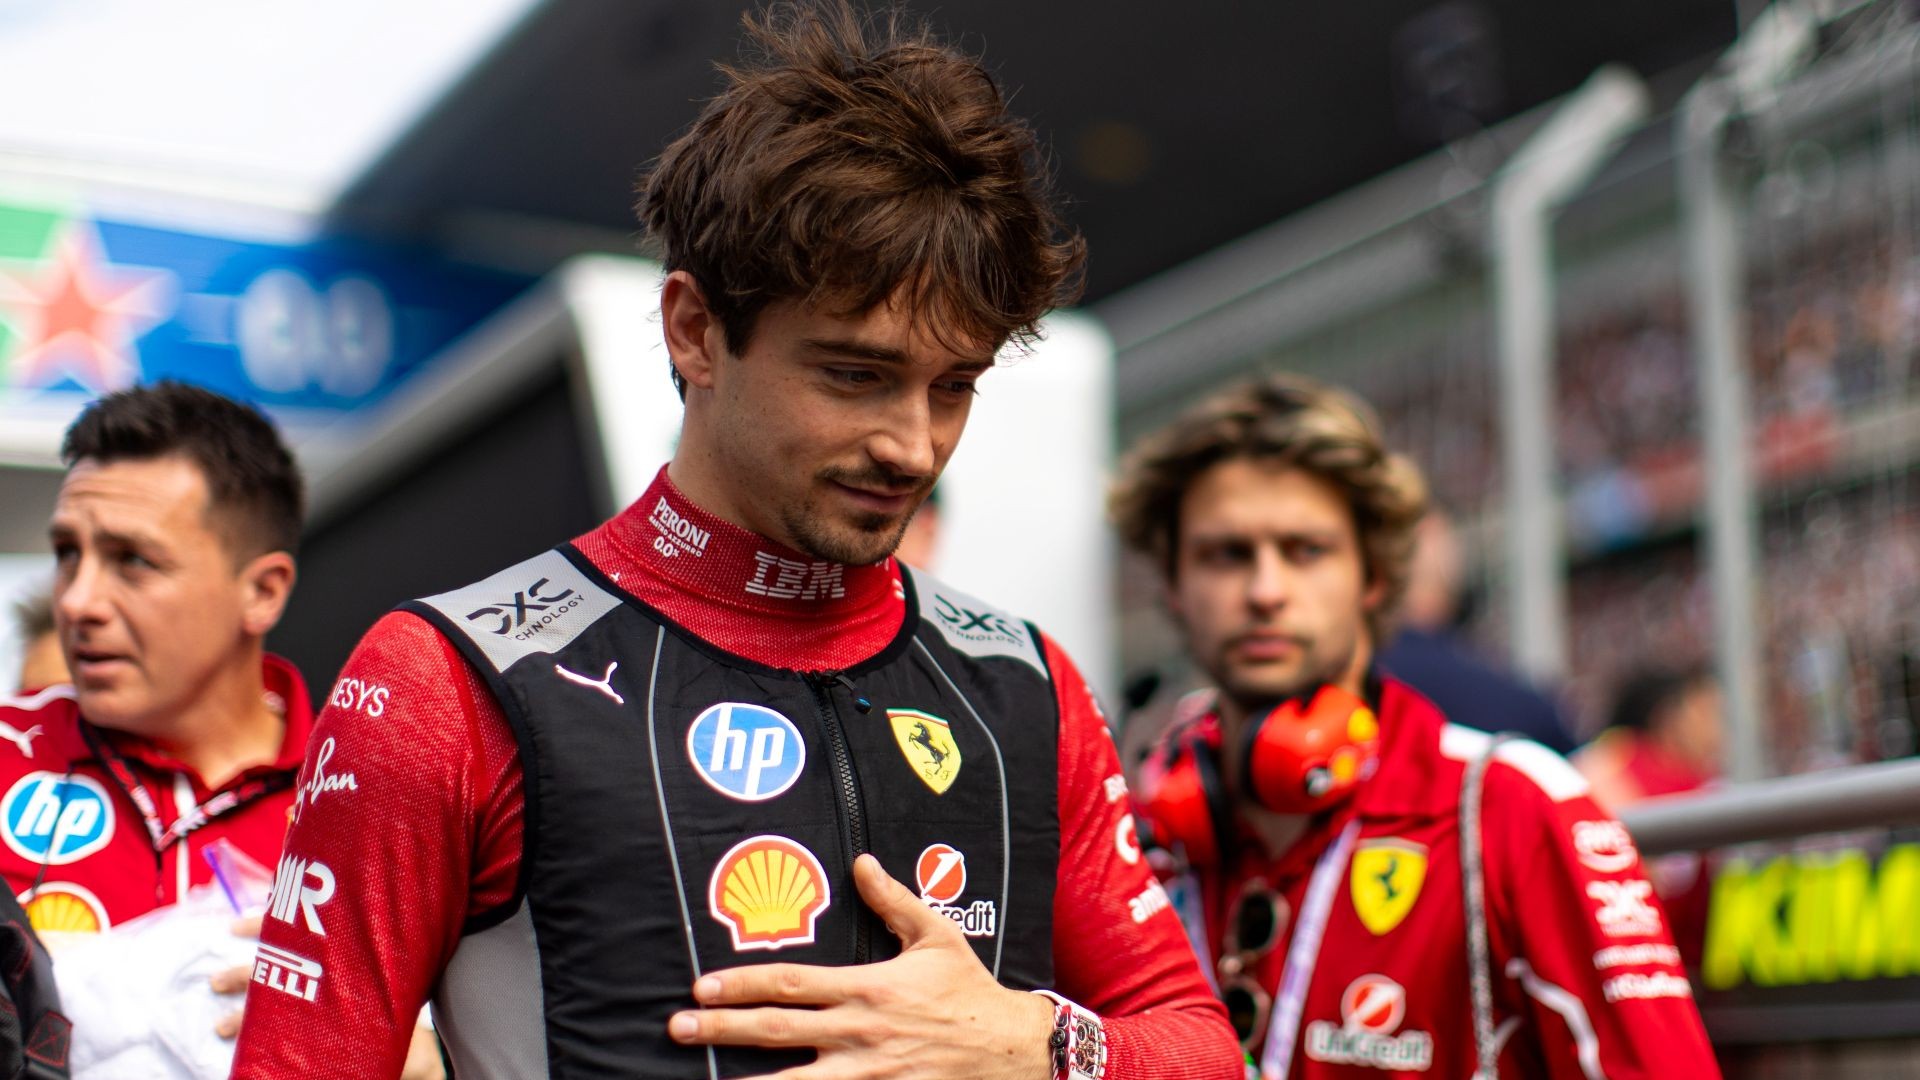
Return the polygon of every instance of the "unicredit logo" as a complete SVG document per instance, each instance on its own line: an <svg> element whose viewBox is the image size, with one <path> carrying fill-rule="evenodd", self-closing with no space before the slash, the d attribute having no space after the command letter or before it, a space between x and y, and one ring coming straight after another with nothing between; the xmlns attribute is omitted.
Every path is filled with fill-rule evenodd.
<svg viewBox="0 0 1920 1080"><path fill-rule="evenodd" d="M923 899L940 904L951 904L965 891L966 873L964 854L949 845L940 843L927 847L917 860L916 875L920 894Z"/></svg>
<svg viewBox="0 0 1920 1080"><path fill-rule="evenodd" d="M1304 1051L1311 1060L1394 1071L1427 1071L1433 1062L1433 1039L1426 1031L1399 1031L1408 1011L1406 991L1399 983L1383 975L1369 974L1352 981L1343 993L1340 1004L1342 1021L1339 1025L1320 1019L1307 1025Z"/></svg>
<svg viewBox="0 0 1920 1080"><path fill-rule="evenodd" d="M1394 980L1381 976L1365 976L1351 983L1341 998L1342 1019L1347 1028L1390 1034L1396 1032L1405 1017L1406 995L1404 988Z"/></svg>

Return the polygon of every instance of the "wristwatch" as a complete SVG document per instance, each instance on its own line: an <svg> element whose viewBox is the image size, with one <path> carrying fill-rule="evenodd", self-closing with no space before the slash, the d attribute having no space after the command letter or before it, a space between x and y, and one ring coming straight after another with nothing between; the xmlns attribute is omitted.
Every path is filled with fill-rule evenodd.
<svg viewBox="0 0 1920 1080"><path fill-rule="evenodd" d="M1107 1052L1103 1021L1097 1014L1049 990L1032 991L1050 1000L1055 1004L1054 1023L1049 1038L1049 1047L1052 1060L1052 1080L1104 1080Z"/></svg>

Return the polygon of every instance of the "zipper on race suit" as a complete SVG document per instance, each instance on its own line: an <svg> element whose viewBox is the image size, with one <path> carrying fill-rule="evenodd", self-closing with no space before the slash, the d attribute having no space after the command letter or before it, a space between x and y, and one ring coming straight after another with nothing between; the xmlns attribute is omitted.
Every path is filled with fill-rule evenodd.
<svg viewBox="0 0 1920 1080"><path fill-rule="evenodd" d="M858 704L868 704L851 687L844 674L832 670L802 675L812 694L829 755L840 802L844 851L849 869L857 856L868 851L866 822L863 803L844 728L834 704L832 689L836 682L846 685ZM864 904L854 904L853 962L860 965L869 962L871 954L872 917Z"/></svg>

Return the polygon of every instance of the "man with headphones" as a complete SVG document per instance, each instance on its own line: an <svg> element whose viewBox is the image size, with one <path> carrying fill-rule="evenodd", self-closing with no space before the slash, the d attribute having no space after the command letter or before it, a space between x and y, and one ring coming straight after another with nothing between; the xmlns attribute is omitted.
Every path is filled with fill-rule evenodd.
<svg viewBox="0 0 1920 1080"><path fill-rule="evenodd" d="M1425 485L1411 461L1387 451L1370 409L1346 392L1281 375L1234 388L1199 406L1139 446L1126 460L1110 506L1123 539L1158 563L1170 608L1212 692L1191 700L1144 771L1142 825L1174 869L1171 891L1262 1080L1366 1076L1371 1070L1482 1078L1718 1077L1717 1068L1668 928L1628 833L1590 800L1580 775L1547 748L1458 726L1372 661L1404 589L1414 528L1425 511ZM1478 725L1499 731L1499 717L1474 717Z"/></svg>

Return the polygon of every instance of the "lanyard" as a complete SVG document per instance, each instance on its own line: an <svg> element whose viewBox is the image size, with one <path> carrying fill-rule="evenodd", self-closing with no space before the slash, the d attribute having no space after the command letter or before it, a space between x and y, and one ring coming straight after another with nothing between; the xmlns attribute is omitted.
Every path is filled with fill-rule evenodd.
<svg viewBox="0 0 1920 1080"><path fill-rule="evenodd" d="M195 830L222 816L291 786L291 778L283 772L255 778L215 793L205 801L181 814L171 825L164 825L152 794L135 774L129 762L105 739L100 737L89 724L82 722L79 727L86 742L116 785L134 804L141 814L158 860L169 848Z"/></svg>
<svg viewBox="0 0 1920 1080"><path fill-rule="evenodd" d="M1172 906L1180 918L1195 956L1205 958L1213 956L1212 948L1208 941L1201 887L1197 876L1190 871L1184 871L1164 884ZM1201 965L1201 970L1210 990L1217 997L1221 994L1215 963L1208 962Z"/></svg>
<svg viewBox="0 0 1920 1080"><path fill-rule="evenodd" d="M1357 816L1347 824L1333 844L1321 855L1312 874L1286 958L1279 994L1273 1005L1269 1029L1259 1064L1261 1080L1286 1080L1299 1032L1299 1023L1338 884L1346 869L1360 826Z"/></svg>

